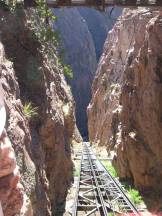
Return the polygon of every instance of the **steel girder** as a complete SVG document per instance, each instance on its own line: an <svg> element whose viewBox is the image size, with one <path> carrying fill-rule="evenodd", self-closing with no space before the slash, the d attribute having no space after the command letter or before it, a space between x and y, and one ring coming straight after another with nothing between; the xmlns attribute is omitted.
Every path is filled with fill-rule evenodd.
<svg viewBox="0 0 162 216"><path fill-rule="evenodd" d="M83 149L81 161L79 181L78 182L77 193L72 215L74 216L85 215L85 216L96 215L107 216L108 212L112 211L116 213L132 213L135 215L139 215L137 209L125 194L119 182L115 180L98 159L97 159L90 146L88 142L83 144Z"/></svg>

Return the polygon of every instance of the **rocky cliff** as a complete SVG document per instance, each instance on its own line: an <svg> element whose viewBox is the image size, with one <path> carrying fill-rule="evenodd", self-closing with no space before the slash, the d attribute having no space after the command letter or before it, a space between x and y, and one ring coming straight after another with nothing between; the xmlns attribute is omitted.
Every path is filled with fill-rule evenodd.
<svg viewBox="0 0 162 216"><path fill-rule="evenodd" d="M162 178L161 168L162 160L161 139L162 135L161 124L161 104L162 86L161 81L162 43L161 39L162 33L162 18L158 11L141 9L137 10L126 10L121 18L116 24L113 29L109 34L109 38L104 45L104 51L99 63L96 76L92 88L92 99L88 109L88 120L89 136L91 141L106 146L108 151L113 150L114 154L113 162L120 177L133 179L134 185L144 192L149 191L153 193L157 192L156 195L162 190L161 178ZM153 202L152 207L156 210L160 210L161 204L159 206ZM160 200L160 194L157 199Z"/></svg>
<svg viewBox="0 0 162 216"><path fill-rule="evenodd" d="M0 160L0 207L0 213L2 216L2 208L3 210L3 214L6 215L14 215L18 213L23 206L23 201L25 198L25 196L22 185L20 183L20 177L18 167L16 164L16 160L14 152L14 149L13 149L9 139L8 140L7 135L4 131L3 133L0 142L1 146L0 147L0 151L1 155Z"/></svg>
<svg viewBox="0 0 162 216"><path fill-rule="evenodd" d="M83 8L66 8L62 9L55 9L54 13L57 17L56 25L55 27L59 30L62 43L62 47L64 50L64 62L71 65L73 70L74 78L68 82L72 86L72 90L76 104L76 116L77 124L83 136L88 136L87 127L87 120L86 109L91 97L91 86L92 82L96 69L98 60L102 52L102 48L108 32L112 27L117 18L122 10L118 9L113 10L111 16L110 13L111 9L107 9L106 12L102 13L93 9Z"/></svg>
<svg viewBox="0 0 162 216"><path fill-rule="evenodd" d="M6 129L16 155L17 162L20 168L20 181L24 189L23 193L25 197L19 195L19 202L14 202L13 196L3 200L3 212L7 211L6 216L12 216L18 214L31 216L32 215L40 216L59 215L58 208L63 207L67 191L71 181L72 172L71 149L70 145L75 136L76 127L74 113L74 104L70 89L65 80L62 67L58 63L55 46L49 42L40 42L39 37L42 33L43 24L40 18L36 14L36 10L30 10L26 11L19 9L12 13L6 8L0 10L0 39L1 43L0 50L0 82L1 80L8 118L7 118ZM17 205L15 212L10 208ZM2 188L2 182L0 177L0 188ZM4 191L0 191L0 197Z"/></svg>

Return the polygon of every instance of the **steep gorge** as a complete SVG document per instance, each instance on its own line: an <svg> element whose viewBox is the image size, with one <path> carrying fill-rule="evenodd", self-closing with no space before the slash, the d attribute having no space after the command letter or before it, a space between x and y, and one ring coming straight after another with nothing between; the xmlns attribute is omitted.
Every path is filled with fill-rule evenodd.
<svg viewBox="0 0 162 216"><path fill-rule="evenodd" d="M162 176L161 171L162 158L161 141L162 132L161 131L161 103L162 97L161 72L162 32L162 17L158 10L139 9L137 10L126 10L110 32L104 46L104 50L98 66L97 72L92 87L92 99L88 108L88 119L89 137L91 142L100 145L106 146L108 152L113 151L113 163L117 171L120 178L131 178L138 189L149 198L152 194L156 195L148 205L151 211L161 211L161 193L162 189L161 180Z"/></svg>
<svg viewBox="0 0 162 216"><path fill-rule="evenodd" d="M7 216L20 213L23 215L59 215L63 213L67 191L72 179L73 164L71 160L71 144L75 141L80 142L81 138L75 123L75 104L72 97L70 89L65 80L62 68L57 57L58 53L55 44L41 41L42 28L44 24L41 20L36 9L23 10L21 7L12 13L5 5L4 9L0 8L0 40L1 44L0 79L4 95L7 113L7 122L6 124L7 134L11 142L10 151L15 151L16 159L20 172L20 184L18 174L12 168L9 172L17 178L17 193L14 200L12 196L13 191L9 182L5 182L9 188L10 193L3 197L4 178L11 180L10 176L0 179L0 194L3 210ZM74 72L74 79L71 83L74 97L80 99L75 103L79 108L77 115L81 121L81 126L78 122L79 127L83 126L83 135L87 136L86 124L87 126L86 108L91 96L90 89L99 56L101 52L102 46L108 30L112 25L114 21L108 21L105 14L101 14L93 9L70 9L56 10L55 13L58 16L57 27L61 29L61 35L66 37L63 41L65 48L65 62L72 65ZM25 111L25 105L32 103L30 109L36 108L36 115L27 118ZM6 156L0 160L8 160L8 164L12 162L15 167L15 157L9 161ZM96 32L94 28L97 20L100 34ZM120 11L111 16L117 17ZM11 210L11 206L15 206L15 210ZM74 35L71 28L74 28ZM1 148L2 153L5 151Z"/></svg>
<svg viewBox="0 0 162 216"><path fill-rule="evenodd" d="M55 24L55 28L57 28L60 33L62 47L64 51L64 55L63 59L65 63L71 65L73 72L74 76L72 80L69 80L72 90L76 105L76 119L78 127L83 137L88 137L87 120L86 108L91 98L91 87L97 66L97 64L102 52L103 45L107 35L107 32L111 29L117 18L121 13L121 9L114 9L110 15L111 7L104 12L100 12L94 9L84 8L64 8L62 9L53 9L54 13L57 17Z"/></svg>
<svg viewBox="0 0 162 216"><path fill-rule="evenodd" d="M158 211L162 208L160 201L162 189L161 184L161 166L162 162L161 139L161 97L162 93L161 78L161 63L162 59L161 52L162 17L157 10L142 9L134 10L125 10L122 16L108 35L94 81L93 81L98 60L101 54L102 46L106 34L113 22L108 22L109 13L102 15L94 9L68 9L54 10L58 18L56 25L60 30L63 39L62 44L65 50L64 61L72 66L74 73L74 79L70 82L77 107L76 114L79 128L83 136L87 136L86 122L87 122L85 110L91 96L90 88L93 80L92 92L92 99L88 108L88 125L90 142L106 147L108 152L113 151L113 163L117 170L119 177L123 179L131 179L144 195L156 194L156 198L149 206L151 210ZM6 143L6 150L4 145L0 145L0 192L0 198L5 216L21 215L28 216L63 215L66 195L72 179L73 164L71 158L71 148L74 140L80 142L81 138L75 122L75 105L70 88L67 84L63 73L63 69L59 62L56 45L49 42L43 42L38 39L43 24L35 9L24 10L19 8L14 14L7 10L0 9L0 75L7 113L7 120L6 127L8 138L1 138L1 144ZM29 118L24 111L25 104L32 102L32 107L36 109L36 114ZM3 163L6 159L14 167L4 176ZM17 170L16 161L20 171L21 179ZM4 152L12 152L12 158ZM4 185L7 192L4 196ZM99 30L94 26L98 24Z"/></svg>
<svg viewBox="0 0 162 216"><path fill-rule="evenodd" d="M41 43L37 36L41 29L43 24L37 15L36 10L28 10L18 9L12 13L6 8L0 10L0 40L1 44L0 49L0 80L2 84L3 92L8 116L6 126L8 136L11 142L16 155L17 162L20 169L21 181L23 187L25 199L22 195L19 198L20 205L18 205L15 211L11 210L11 206L16 206L17 201L10 195L1 199L3 210L8 212L4 216L12 216L18 214L31 216L31 215L42 216L63 214L57 210L63 209L68 187L70 186L72 175L73 165L71 159L71 145L74 140L81 140L75 124L74 103L70 89L65 80L62 67L58 63L56 49L55 45L49 42ZM32 106L37 108L37 114L29 119L24 112L24 105L28 102L32 102ZM0 177L0 198L3 191L3 179ZM34 30L32 23L34 18ZM0 172L4 171L0 169Z"/></svg>

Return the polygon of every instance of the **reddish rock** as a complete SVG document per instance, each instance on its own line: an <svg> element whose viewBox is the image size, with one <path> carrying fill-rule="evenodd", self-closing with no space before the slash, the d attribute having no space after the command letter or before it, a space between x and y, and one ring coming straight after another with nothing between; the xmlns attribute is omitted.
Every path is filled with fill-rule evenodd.
<svg viewBox="0 0 162 216"><path fill-rule="evenodd" d="M12 191L8 197L7 201L5 202L2 201L2 205L4 216L12 216L20 213L20 209L22 208L23 204L23 191L21 186L19 185L18 184L17 188L13 189Z"/></svg>
<svg viewBox="0 0 162 216"><path fill-rule="evenodd" d="M13 148L12 147L10 141L7 137L7 135L1 137L0 156L0 198L4 215L7 216L12 216L19 213L23 205L23 192L22 187L19 183L20 179L18 168L17 166L16 168L16 160Z"/></svg>
<svg viewBox="0 0 162 216"><path fill-rule="evenodd" d="M88 123L90 138L91 142L96 142L100 145L105 145L109 153L112 149L114 153L113 163L117 170L120 178L131 178L136 186L142 191L150 191L159 195L160 202L160 192L162 189L161 181L162 177L161 167L162 163L162 150L161 146L162 134L161 114L162 106L162 69L162 45L162 18L158 11L153 12L147 9L140 9L138 10L126 10L109 35L104 47L104 52L101 58L92 88L93 94L91 102L88 108ZM156 208L158 202L156 199L156 203L152 204L152 208L157 210L161 208L161 204Z"/></svg>
<svg viewBox="0 0 162 216"><path fill-rule="evenodd" d="M16 167L16 159L14 155L14 151L12 147L11 146L9 139L7 137L5 138L1 141L0 154L0 177L6 176L11 173L13 172Z"/></svg>
<svg viewBox="0 0 162 216"><path fill-rule="evenodd" d="M0 19L1 42L0 47L0 74L7 113L7 120L6 129L16 155L17 163L20 169L21 182L24 187L23 199L25 200L21 209L21 215L30 215L48 216L55 215L58 209L62 208L66 197L67 191L72 179L72 174L73 166L71 158L71 141L75 139L76 129L74 110L74 103L70 89L66 83L62 68L58 63L56 49L55 45L47 42L43 42L38 36L41 31L44 24L36 14L35 8L24 11L21 9L14 13L0 9L0 16L5 19ZM22 202L21 198L21 194L15 194L20 192L16 186L18 179L14 177L11 182L9 175L6 183L6 192L9 191L8 200L3 203L3 209L8 216L12 213L11 209L13 208L13 216L16 209L20 208ZM33 107L37 107L37 114L29 118L25 115L24 106L25 102L31 102ZM13 165L14 161L8 156L4 162L3 167L7 166L8 161ZM10 186L14 192L13 197L10 191ZM6 149L5 151L11 151Z"/></svg>

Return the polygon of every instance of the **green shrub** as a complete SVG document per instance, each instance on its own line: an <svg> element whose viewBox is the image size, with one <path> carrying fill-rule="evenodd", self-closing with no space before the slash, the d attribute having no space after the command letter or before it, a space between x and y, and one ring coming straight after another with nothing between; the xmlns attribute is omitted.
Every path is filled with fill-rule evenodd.
<svg viewBox="0 0 162 216"><path fill-rule="evenodd" d="M55 17L50 9L49 10L46 2L46 0L36 0L37 6L37 8L36 6L38 16L39 16L44 22L47 17L51 20L55 21L56 19L56 15Z"/></svg>
<svg viewBox="0 0 162 216"><path fill-rule="evenodd" d="M32 18L31 16L31 26L34 34L33 35L33 39L35 39L35 38L41 42L42 43L50 42L55 45L58 45L59 40L59 36L58 32L53 30L52 26L50 24L51 20L53 22L57 19L55 15L53 13L48 7L46 3L46 0L36 0L37 6L35 12L38 17L40 22L41 27L40 29L37 25L37 20L34 15Z"/></svg>
<svg viewBox="0 0 162 216"><path fill-rule="evenodd" d="M125 181L123 182L122 183L122 184L126 190L128 194L129 199L136 205L138 205L143 202L142 198L139 193L139 191L135 189L130 186L131 184L131 182ZM102 161L102 163L105 167L110 173L113 177L117 177L117 173L115 169L112 164L108 161ZM108 216L111 215L109 216L116 215L112 212L110 212L109 214L108 212Z"/></svg>
<svg viewBox="0 0 162 216"><path fill-rule="evenodd" d="M34 116L38 115L38 111L37 113L38 108L37 107L33 107L31 102L26 102L24 106L24 109L23 109L25 116L29 119L33 117Z"/></svg>
<svg viewBox="0 0 162 216"><path fill-rule="evenodd" d="M56 40L56 35L55 30L54 32L52 28L49 24L45 23L48 21L46 20L54 21L56 20L56 16L54 16L54 15L50 9L48 9L48 7L46 3L46 0L36 0L37 5L36 10L37 14L42 22L43 24L44 22L44 27L43 25L40 31L40 35L38 34L41 40L45 42L49 42L48 41L52 42L56 42L57 38Z"/></svg>
<svg viewBox="0 0 162 216"><path fill-rule="evenodd" d="M10 12L14 12L16 8L16 5L17 1L15 0L8 0L10 1L5 0L1 0L0 3L0 8L2 8L6 10L9 10Z"/></svg>
<svg viewBox="0 0 162 216"><path fill-rule="evenodd" d="M73 77L73 73L72 69L70 65L63 65L64 74L67 78L72 79Z"/></svg>
<svg viewBox="0 0 162 216"><path fill-rule="evenodd" d="M115 216L115 213L114 212L110 212L109 211L108 216Z"/></svg>
<svg viewBox="0 0 162 216"><path fill-rule="evenodd" d="M133 183L131 179L124 179L126 180L121 180L121 183L124 188L124 189L128 191L129 189L133 187Z"/></svg>
<svg viewBox="0 0 162 216"><path fill-rule="evenodd" d="M128 192L128 196L132 202L136 205L141 204L139 203L143 202L142 197L140 195L138 190L131 188L129 188Z"/></svg>
<svg viewBox="0 0 162 216"><path fill-rule="evenodd" d="M73 176L75 177L79 177L80 173L79 168L75 168L73 172Z"/></svg>
<svg viewBox="0 0 162 216"><path fill-rule="evenodd" d="M107 171L111 172L110 173L113 177L117 177L118 176L116 171L112 164L108 161L102 161L102 163L105 167L107 170Z"/></svg>

